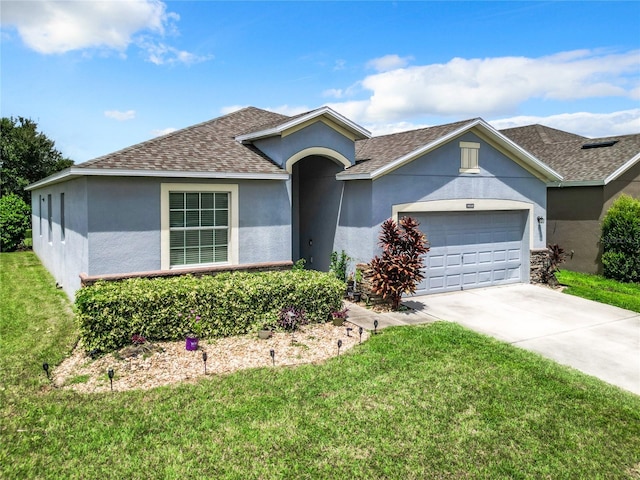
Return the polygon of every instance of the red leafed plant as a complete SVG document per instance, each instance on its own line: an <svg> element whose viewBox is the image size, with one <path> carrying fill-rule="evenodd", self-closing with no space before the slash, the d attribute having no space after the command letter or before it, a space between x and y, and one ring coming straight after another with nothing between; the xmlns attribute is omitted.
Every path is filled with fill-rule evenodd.
<svg viewBox="0 0 640 480"><path fill-rule="evenodd" d="M382 224L379 244L383 250L381 257L375 256L370 264L374 273L371 280L373 292L391 301L393 310L399 309L401 298L404 293L414 293L417 285L424 278L423 271L423 255L429 251L426 236L418 229L419 223L411 217L402 217L397 225L393 219L388 219Z"/></svg>

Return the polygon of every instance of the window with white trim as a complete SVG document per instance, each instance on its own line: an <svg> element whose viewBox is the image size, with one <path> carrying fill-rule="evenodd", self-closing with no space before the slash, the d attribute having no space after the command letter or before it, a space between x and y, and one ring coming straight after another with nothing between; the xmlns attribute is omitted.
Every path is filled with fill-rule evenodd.
<svg viewBox="0 0 640 480"><path fill-rule="evenodd" d="M218 263L227 263L229 259L229 192L182 192L170 191L169 196L169 249L170 267L190 265Z"/></svg>
<svg viewBox="0 0 640 480"><path fill-rule="evenodd" d="M479 155L480 143L472 142L460 142L461 156L460 173L479 173Z"/></svg>

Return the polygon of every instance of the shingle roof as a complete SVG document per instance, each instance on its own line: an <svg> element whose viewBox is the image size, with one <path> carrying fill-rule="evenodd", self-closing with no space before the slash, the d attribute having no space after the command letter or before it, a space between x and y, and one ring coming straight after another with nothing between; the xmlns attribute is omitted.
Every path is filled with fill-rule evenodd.
<svg viewBox="0 0 640 480"><path fill-rule="evenodd" d="M291 121L309 114L321 109L319 108L291 116L279 115L279 119L275 117L269 120L262 124L249 126L245 130L236 132L236 137L245 135L260 131L266 130L277 127L283 123Z"/></svg>
<svg viewBox="0 0 640 480"><path fill-rule="evenodd" d="M538 124L532 125L501 130L501 132L524 148L528 150L530 146L533 147L543 144L549 144L574 140L579 141L588 139L579 135Z"/></svg>
<svg viewBox="0 0 640 480"><path fill-rule="evenodd" d="M345 176L359 174L369 174L390 163L444 136L461 128L475 120L473 119L437 126L380 136L362 140L356 142L356 164L338 175Z"/></svg>
<svg viewBox="0 0 640 480"><path fill-rule="evenodd" d="M200 172L223 173L249 173L253 174L286 173L255 147L238 143L234 138L239 132L256 129L267 123L287 121L290 117L252 107L248 107L236 112L171 133L77 165L78 168Z"/></svg>
<svg viewBox="0 0 640 480"><path fill-rule="evenodd" d="M539 125L528 126L502 130L501 133L520 145L532 154L558 172L563 176L565 181L602 181L632 159L640 154L640 134L595 138L588 138ZM615 141L614 145L597 148L581 148L587 144L607 143Z"/></svg>

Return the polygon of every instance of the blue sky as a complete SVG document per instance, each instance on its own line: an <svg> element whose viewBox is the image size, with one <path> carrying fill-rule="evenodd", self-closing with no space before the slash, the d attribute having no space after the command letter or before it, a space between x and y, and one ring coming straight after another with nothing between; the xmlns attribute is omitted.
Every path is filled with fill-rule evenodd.
<svg viewBox="0 0 640 480"><path fill-rule="evenodd" d="M249 105L294 115L326 104L376 134L380 134L480 117L500 128L537 123L593 137L640 132L640 2L238 2L127 0L99 1L1 1L2 24L0 77L1 115L31 117L64 154L78 163Z"/></svg>

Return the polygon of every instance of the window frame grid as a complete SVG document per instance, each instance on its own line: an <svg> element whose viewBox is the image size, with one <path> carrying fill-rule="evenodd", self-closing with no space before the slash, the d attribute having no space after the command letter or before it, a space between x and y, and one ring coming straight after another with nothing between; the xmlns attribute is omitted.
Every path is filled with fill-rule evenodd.
<svg viewBox="0 0 640 480"><path fill-rule="evenodd" d="M169 194L170 237L169 250L171 268L176 268L197 265L220 264L228 263L229 237L229 192L188 192L171 190ZM171 212L182 212L182 226L172 225ZM213 211L213 225L203 225L203 211ZM184 239L181 246L173 246L173 233L182 232ZM198 212L198 225L189 225L188 212ZM187 236L189 232L198 232L197 246L191 246ZM173 195L182 195L181 208L172 208L172 199ZM217 211L226 212L226 225L217 225ZM212 208L203 208L203 195L212 195ZM203 236L204 232L212 232L212 245L203 245ZM226 196L226 208L216 208L219 196ZM226 238L224 243L216 243L217 232L226 232ZM173 264L174 252L182 252L182 263ZM190 262L186 259L195 252L189 253L190 250L197 250L198 262ZM197 208L189 204L188 195L193 199L193 195L197 195ZM226 259L222 260L217 259L218 252L224 250ZM210 252L203 249L211 247L211 257L202 258Z"/></svg>
<svg viewBox="0 0 640 480"><path fill-rule="evenodd" d="M161 270L188 269L196 267L226 265L234 265L238 264L239 231L238 226L238 184L178 183L161 183ZM220 226L204 227L213 232L227 229L226 262L210 262L189 264L171 265L171 231L178 231L171 228L170 209L170 194L171 193L226 193L226 226ZM200 226L196 227L187 227L193 230L201 230ZM219 244L218 250L226 248ZM202 196L199 196L199 206L201 206L201 200ZM213 260L216 254L214 245ZM221 207L216 210L225 210ZM216 198L214 194L214 206ZM200 217L199 226L201 221Z"/></svg>

